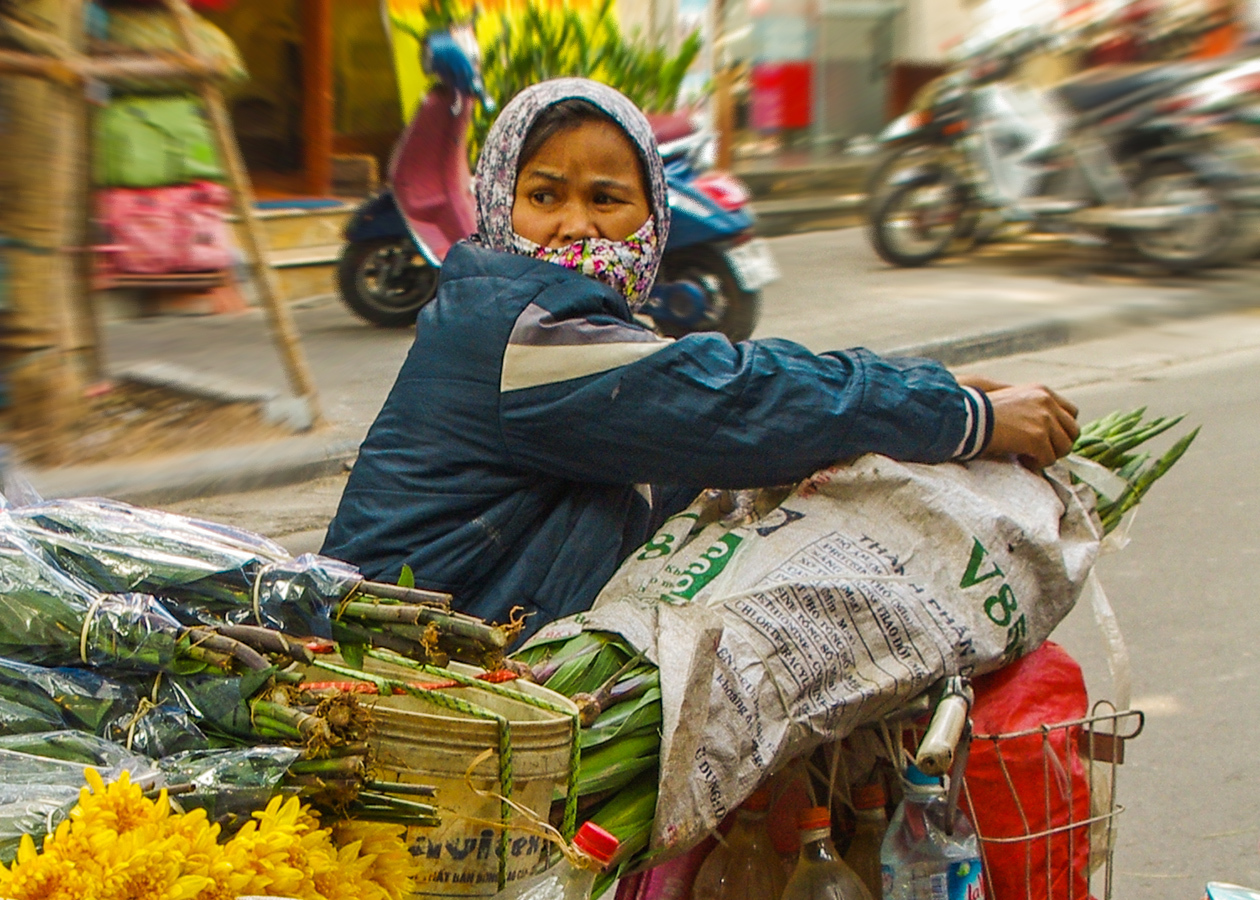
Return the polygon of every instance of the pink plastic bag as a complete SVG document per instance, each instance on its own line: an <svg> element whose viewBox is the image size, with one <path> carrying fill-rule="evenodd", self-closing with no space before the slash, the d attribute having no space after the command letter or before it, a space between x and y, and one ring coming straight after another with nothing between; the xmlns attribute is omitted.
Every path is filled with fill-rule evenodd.
<svg viewBox="0 0 1260 900"><path fill-rule="evenodd" d="M640 873L620 879L615 900L690 900L692 886L700 867L715 845L715 841L710 838L702 842L687 853Z"/></svg>
<svg viewBox="0 0 1260 900"><path fill-rule="evenodd" d="M223 186L210 182L199 182L189 185L143 189L113 188L100 191L98 202L99 216L110 234L111 266L118 272L144 274L214 271L230 268L232 259L231 240L225 217L229 194Z"/></svg>
<svg viewBox="0 0 1260 900"><path fill-rule="evenodd" d="M182 259L176 258L176 271L186 272L222 270L228 268L232 263L231 240L225 216L230 197L228 190L224 186L211 182L199 182L189 186L173 189L187 192L186 204L182 205L188 223L187 232L188 240L182 254Z"/></svg>

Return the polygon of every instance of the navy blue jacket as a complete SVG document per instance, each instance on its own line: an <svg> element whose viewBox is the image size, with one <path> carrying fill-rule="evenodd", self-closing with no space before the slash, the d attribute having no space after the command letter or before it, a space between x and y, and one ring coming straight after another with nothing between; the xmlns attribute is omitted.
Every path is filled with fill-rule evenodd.
<svg viewBox="0 0 1260 900"><path fill-rule="evenodd" d="M588 607L620 562L650 536L652 528L706 486L736 488L790 483L840 459L874 451L907 461L933 462L975 455L991 433L989 404L980 392L960 387L945 369L931 360L882 358L863 350L820 354L785 340L730 341L718 334L696 334L670 341L635 323L622 296L590 278L549 263L460 243L446 256L436 297L419 314L416 341L362 446L323 548L323 554L350 561L372 579L395 582L404 563L413 569L417 586L451 592L459 610L503 622L515 605L532 612L527 630Z"/></svg>

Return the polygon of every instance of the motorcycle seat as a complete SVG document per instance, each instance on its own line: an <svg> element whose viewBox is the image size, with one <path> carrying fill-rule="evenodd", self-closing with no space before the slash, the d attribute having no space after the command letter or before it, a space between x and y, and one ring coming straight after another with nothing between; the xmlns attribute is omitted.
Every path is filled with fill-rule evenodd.
<svg viewBox="0 0 1260 900"><path fill-rule="evenodd" d="M1056 86L1055 91L1060 99L1075 112L1084 113L1165 82L1170 83L1183 80L1188 73L1184 66L1165 64L1129 64L1101 67L1084 72Z"/></svg>
<svg viewBox="0 0 1260 900"><path fill-rule="evenodd" d="M687 112L673 112L671 113L650 113L646 114L658 144L668 143L690 135L696 130Z"/></svg>

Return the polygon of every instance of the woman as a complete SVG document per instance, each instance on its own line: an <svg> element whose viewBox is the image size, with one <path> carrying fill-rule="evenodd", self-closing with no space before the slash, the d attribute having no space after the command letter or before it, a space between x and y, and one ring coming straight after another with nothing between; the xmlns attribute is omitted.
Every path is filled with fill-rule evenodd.
<svg viewBox="0 0 1260 900"><path fill-rule="evenodd" d="M502 622L517 605L528 611L527 631L587 607L623 558L705 487L747 487L794 482L839 459L871 452L923 463L1011 453L1042 467L1067 452L1076 434L1075 408L1042 387L1009 388L987 382L963 387L935 361L881 358L863 350L818 355L782 339L732 343L713 333L667 341L635 322L632 310L648 296L669 231L669 214L661 160L643 113L614 89L583 79L558 79L529 88L508 104L492 128L476 170L478 233L448 253L436 297L419 314L416 342L362 447L322 552L358 565L369 578L396 580L403 565L411 566L418 586L450 592L460 610Z"/></svg>

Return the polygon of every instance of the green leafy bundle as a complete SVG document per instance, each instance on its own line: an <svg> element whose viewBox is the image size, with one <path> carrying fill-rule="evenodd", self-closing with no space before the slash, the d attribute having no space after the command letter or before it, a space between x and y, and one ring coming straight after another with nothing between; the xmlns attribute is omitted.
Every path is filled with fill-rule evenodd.
<svg viewBox="0 0 1260 900"><path fill-rule="evenodd" d="M583 632L571 638L532 643L514 655L514 660L528 666L533 680L574 700L582 717L580 772L577 782L578 820L592 821L614 834L621 843L616 869L600 876L600 889L641 861L650 840L657 800L662 712L659 670L617 635L599 632Z"/></svg>
<svg viewBox="0 0 1260 900"><path fill-rule="evenodd" d="M283 633L334 639L344 647L381 647L442 665L451 658L495 669L520 625L497 626L450 610L450 596L415 589L409 575L401 586L366 581L354 566L312 553L293 559L282 547L258 535L219 524L108 500L71 499L48 501L9 510L0 524L0 555L8 538L31 559L15 559L11 565L55 570L42 576L42 581L76 583L110 595L136 591L155 596L174 617L148 640L147 655L159 659L158 667L168 666L175 650L160 645L161 636L181 633L180 626L213 628L215 637L200 633L196 652L237 650L236 642L305 655L295 642L263 633L254 623ZM5 610L0 606L0 654L28 660L5 645ZM62 608L52 621L69 623L71 612ZM28 659L33 662L61 664L62 659ZM71 587L60 586L60 594L73 594ZM90 598L79 603L86 611L92 602Z"/></svg>
<svg viewBox="0 0 1260 900"><path fill-rule="evenodd" d="M1160 417L1145 421L1146 406L1127 413L1117 411L1083 426L1073 449L1074 454L1091 460L1109 469L1125 483L1115 497L1107 497L1100 493L1096 510L1107 534L1117 527L1126 513L1135 508L1156 481L1165 475L1184 454L1201 430L1197 427L1177 440L1165 453L1154 460L1149 452L1138 452L1139 446L1178 425L1185 416Z"/></svg>

